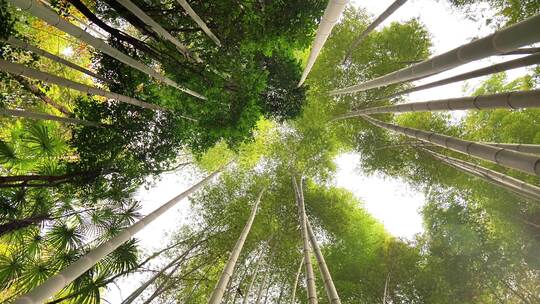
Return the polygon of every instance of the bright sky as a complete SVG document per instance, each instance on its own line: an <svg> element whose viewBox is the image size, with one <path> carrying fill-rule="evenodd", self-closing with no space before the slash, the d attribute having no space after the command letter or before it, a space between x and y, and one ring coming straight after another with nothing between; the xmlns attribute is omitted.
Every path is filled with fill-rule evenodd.
<svg viewBox="0 0 540 304"><path fill-rule="evenodd" d="M381 176L367 176L357 169L359 161L359 156L351 153L340 156L337 160L338 170L336 185L350 190L364 203L364 207L376 218L381 221L389 232L397 237L411 239L415 234L423 231L422 220L419 211L424 203L424 196L414 190L402 181ZM474 37L482 37L492 32L485 28L479 29L478 24L465 18L450 8L444 0L409 0L381 26L383 26L393 21L404 21L417 17L424 23L431 33L434 47L433 51L435 55L452 49L469 41ZM168 238L166 235L182 224L189 222L190 212L188 201L184 200L173 209L145 228L137 237L147 253L166 246ZM140 190L136 198L143 202L142 214L147 214L197 181L199 176L192 171L178 174L168 174L150 190ZM410 101L417 101L462 96L467 95L463 90L463 82L410 94ZM112 286L105 298L111 303L120 303L122 299L139 286L142 277L136 275L118 282L119 288ZM420 84L437 80L502 61L503 57L492 57L492 58L471 63L447 72L416 82ZM394 0L352 0L353 5L363 6L374 16L378 15L388 7ZM509 72L510 79L524 74L523 68ZM469 82L473 87L486 78L485 77ZM517 57L507 55L504 60Z"/></svg>

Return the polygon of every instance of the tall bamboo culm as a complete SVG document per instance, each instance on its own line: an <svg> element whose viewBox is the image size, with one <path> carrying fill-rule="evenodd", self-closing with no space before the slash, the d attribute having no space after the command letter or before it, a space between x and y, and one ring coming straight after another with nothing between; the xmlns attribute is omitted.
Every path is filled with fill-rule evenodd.
<svg viewBox="0 0 540 304"><path fill-rule="evenodd" d="M206 100L206 98L195 91L185 88L174 81L166 77L149 67L139 62L107 44L106 42L89 34L82 29L66 21L53 11L46 7L37 0L7 0L11 3L16 6L62 31L82 41L100 51L118 60L123 63L144 73L166 84L176 88L184 92L200 99Z"/></svg>
<svg viewBox="0 0 540 304"><path fill-rule="evenodd" d="M324 285L327 296L330 304L340 304L341 302L333 281L329 270L326 263L323 255L318 244L311 226L309 219L308 220L306 216L306 224L311 245L314 251L323 280Z"/></svg>
<svg viewBox="0 0 540 304"><path fill-rule="evenodd" d="M391 95L380 98L378 100L394 98L406 94L436 87L457 82L475 78L492 74L510 70L540 63L540 53L535 54L496 64L483 68L461 74L415 87L401 91Z"/></svg>
<svg viewBox="0 0 540 304"><path fill-rule="evenodd" d="M309 236L308 236L306 216L304 203L302 185L302 179L300 179L300 183L298 184L294 175L292 179L294 191L298 208L300 227L301 237L302 235L303 246L304 260L306 276L306 283L308 302L310 304L317 304L318 301L317 296L315 282L315 278L311 261L311 252L309 242Z"/></svg>
<svg viewBox="0 0 540 304"><path fill-rule="evenodd" d="M343 61L343 65L349 60L352 53L365 38L379 25L398 9L408 1L406 0L395 0L392 4L367 27L353 42L349 48Z"/></svg>
<svg viewBox="0 0 540 304"><path fill-rule="evenodd" d="M221 46L221 42L220 41L214 33L210 30L206 24L191 7L187 1L185 0L177 0L177 1L188 14L199 26L206 34L217 46Z"/></svg>
<svg viewBox="0 0 540 304"><path fill-rule="evenodd" d="M337 22L341 14L345 8L349 0L329 0L328 4L325 11L318 28L315 39L312 44L311 50L305 67L303 73L299 82L297 87L299 87L303 84L311 70L322 48L329 36L334 26Z"/></svg>
<svg viewBox="0 0 540 304"><path fill-rule="evenodd" d="M24 295L16 299L12 304L42 304L77 278L92 267L109 254L131 238L137 233L181 201L205 185L221 172L221 169L214 172L184 192L175 197L134 224L111 239L101 244L55 275L49 278L43 283Z"/></svg>
<svg viewBox="0 0 540 304"><path fill-rule="evenodd" d="M483 143L485 144L497 147L514 150L517 151L524 153L535 154L540 154L540 144L527 144L505 143L498 143L486 142L488 143Z"/></svg>
<svg viewBox="0 0 540 304"><path fill-rule="evenodd" d="M473 176L478 177L488 182L497 186L502 187L524 197L531 199L540 200L540 187L530 184L510 176L484 167L476 164L440 154L425 148L420 148L424 151L428 153L433 157L446 164Z"/></svg>
<svg viewBox="0 0 540 304"><path fill-rule="evenodd" d="M302 256L298 269L296 274L294 283L293 284L291 300L291 304L296 304L296 292L298 283L303 266L304 262L304 256Z"/></svg>
<svg viewBox="0 0 540 304"><path fill-rule="evenodd" d="M21 64L0 60L0 70L19 76L23 76L34 79L41 80L45 82L76 90L82 92L93 95L102 96L148 109L166 111L166 109L157 105L144 102L134 98L115 93L92 87L50 74L29 68Z"/></svg>
<svg viewBox="0 0 540 304"><path fill-rule="evenodd" d="M399 133L418 140L426 142L474 157L499 164L503 166L521 171L527 173L540 176L540 156L532 155L479 143L463 140L448 136L426 131L411 128L403 127L388 123L383 122L366 115L361 116L374 125L389 130Z"/></svg>
<svg viewBox="0 0 540 304"><path fill-rule="evenodd" d="M336 118L336 120L341 119L356 117L369 114L388 113L419 112L444 111L463 110L507 109L540 108L540 89L535 90L507 92L503 93L477 96L425 101L386 106L367 108L345 114Z"/></svg>
<svg viewBox="0 0 540 304"><path fill-rule="evenodd" d="M242 302L243 304L247 304L248 302L250 293L256 279L258 275L258 270L263 259L262 256L262 251L260 256L259 254L259 256L255 265L251 279L247 288L245 292L244 297Z"/></svg>
<svg viewBox="0 0 540 304"><path fill-rule="evenodd" d="M100 125L98 123L74 118L56 116L44 113L31 112L26 110L12 109L0 108L0 115L4 116L8 116L24 118L35 120L49 120L54 121L71 124L78 124L82 125L96 127Z"/></svg>
<svg viewBox="0 0 540 304"><path fill-rule="evenodd" d="M264 190L261 190L252 209L248 219L232 251L228 261L216 285L208 302L210 304L220 304L227 286L232 275L237 261L255 218L259 203L264 192Z"/></svg>
<svg viewBox="0 0 540 304"><path fill-rule="evenodd" d="M111 83L111 81L106 79L103 77L85 68L71 62L65 59L41 49L34 46L25 41L20 40L12 36L8 38L7 42L13 46L26 50L47 58L51 60L66 66L83 73L94 78L102 81L107 83Z"/></svg>
<svg viewBox="0 0 540 304"><path fill-rule="evenodd" d="M385 75L366 82L332 91L330 94L335 95L347 94L411 80L416 80L448 70L467 63L494 55L500 54L514 50L520 47L532 44L540 41L540 14L500 30L484 38L475 40L440 55L431 58L419 63Z"/></svg>

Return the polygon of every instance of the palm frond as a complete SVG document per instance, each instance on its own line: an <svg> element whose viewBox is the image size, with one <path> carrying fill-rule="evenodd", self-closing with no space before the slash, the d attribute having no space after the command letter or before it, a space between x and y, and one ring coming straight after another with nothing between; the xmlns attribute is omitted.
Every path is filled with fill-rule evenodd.
<svg viewBox="0 0 540 304"><path fill-rule="evenodd" d="M16 279L20 276L23 270L23 264L21 256L14 254L10 254L8 255L0 255L0 289L4 290L11 286Z"/></svg>
<svg viewBox="0 0 540 304"><path fill-rule="evenodd" d="M0 139L0 164L4 164L17 161L17 157L14 148L4 141Z"/></svg>
<svg viewBox="0 0 540 304"><path fill-rule="evenodd" d="M27 133L24 137L24 142L27 142L27 147L29 151L38 155L53 156L60 154L63 151L64 145L62 141L59 137L52 135L48 127L40 123L34 123L26 128Z"/></svg>

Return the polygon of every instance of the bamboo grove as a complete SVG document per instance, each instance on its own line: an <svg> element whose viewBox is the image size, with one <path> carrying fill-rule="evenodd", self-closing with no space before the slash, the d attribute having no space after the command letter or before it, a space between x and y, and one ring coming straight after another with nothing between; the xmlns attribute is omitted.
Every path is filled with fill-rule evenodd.
<svg viewBox="0 0 540 304"><path fill-rule="evenodd" d="M439 1L459 14L472 17L486 5L491 16L484 23L492 33L433 56L430 30L417 18L385 24L386 19L410 4L405 0L392 1L379 16L371 16L361 6L345 0L273 1L87 0L0 0L0 283L2 303L244 303L540 303L540 71L540 4L533 0ZM335 185L343 168L338 165L342 158L358 160L358 172L397 180L423 194L426 200L420 210L425 230L410 239L394 238L353 193ZM409 100L408 94L474 80L484 77L475 88L464 85L465 96L434 96L428 100ZM142 194L176 176L185 179L187 187L169 186L175 193L164 202L141 200ZM477 61L497 57L501 61L433 81L427 79ZM171 231L165 236L154 235L151 251L137 238L139 232L158 226ZM519 78L508 79L509 72L524 71ZM120 290L120 299L111 296L115 287Z"/></svg>

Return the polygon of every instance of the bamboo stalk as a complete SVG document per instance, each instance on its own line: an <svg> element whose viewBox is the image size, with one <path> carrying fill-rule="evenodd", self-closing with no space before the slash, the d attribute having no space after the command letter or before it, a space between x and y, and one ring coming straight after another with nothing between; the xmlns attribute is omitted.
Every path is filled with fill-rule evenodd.
<svg viewBox="0 0 540 304"><path fill-rule="evenodd" d="M341 302L338 294L334 284L329 270L326 263L323 255L318 244L312 229L309 219L306 216L306 225L311 245L315 254L321 274L326 292L329 300L329 304L340 304Z"/></svg>
<svg viewBox="0 0 540 304"><path fill-rule="evenodd" d="M517 49L513 51L507 52L500 55L514 55L531 54L535 53L540 52L540 47L531 47L527 48L523 48Z"/></svg>
<svg viewBox="0 0 540 304"><path fill-rule="evenodd" d="M463 45L452 50L419 63L368 81L351 86L331 91L329 95L342 95L407 81L414 79L420 79L441 72L445 71L470 62L494 55L505 53L530 44L540 41L540 14L500 30L490 35Z"/></svg>
<svg viewBox="0 0 540 304"><path fill-rule="evenodd" d="M536 144L525 144L505 143L496 143L486 142L488 143L483 143L488 145L493 146L509 149L517 151L524 153L535 154L540 154L540 145Z"/></svg>
<svg viewBox="0 0 540 304"><path fill-rule="evenodd" d="M306 274L306 283L308 302L310 304L318 304L313 267L311 261L311 257L309 245L309 239L308 235L305 209L303 197L302 185L302 181L300 179L300 185L298 185L295 176L292 177L293 182L293 186L295 193L298 209L302 240L303 242L303 249Z"/></svg>
<svg viewBox="0 0 540 304"><path fill-rule="evenodd" d="M262 250L261 253L257 260L250 282L245 292L244 298L242 302L243 304L247 304L249 299L249 295L252 288L256 279L258 274L258 270L263 259L262 256Z"/></svg>
<svg viewBox="0 0 540 304"><path fill-rule="evenodd" d="M531 199L540 200L540 187L533 185L510 176L484 167L479 165L444 155L435 152L428 149L421 148L423 150L430 154L435 158L457 169L486 181L497 186L505 188L524 197Z"/></svg>
<svg viewBox="0 0 540 304"><path fill-rule="evenodd" d="M208 302L210 304L220 304L222 300L225 290L232 275L237 261L255 218L256 213L262 196L264 192L264 189L260 191L255 203L252 208L251 213L232 251L228 261L224 268L219 280L216 285Z"/></svg>
<svg viewBox="0 0 540 304"><path fill-rule="evenodd" d="M64 32L82 41L100 51L118 60L123 63L144 73L166 84L176 88L181 91L201 99L206 100L206 98L198 93L189 89L183 87L172 80L166 77L149 67L139 62L109 45L104 41L89 34L82 29L66 21L53 11L44 6L37 0L9 0L7 1L22 9Z"/></svg>
<svg viewBox="0 0 540 304"><path fill-rule="evenodd" d="M328 4L325 11L318 28L315 39L313 42L306 66L304 70L300 80L297 87L299 87L303 84L312 68L320 52L331 32L334 26L337 22L342 12L349 1L350 0L329 0Z"/></svg>
<svg viewBox="0 0 540 304"><path fill-rule="evenodd" d="M469 97L465 97L426 101L422 102L417 102L386 106L367 108L345 114L336 118L336 120L361 116L362 115L384 113L422 112L441 111L465 110L476 109L474 110L497 109L509 109L536 108L540 108L540 89L535 90L507 92L496 94L484 95Z"/></svg>
<svg viewBox="0 0 540 304"><path fill-rule="evenodd" d="M221 42L220 41L208 27L206 24L191 7L187 1L185 0L177 0L177 1L188 14L199 26L206 34L217 46L221 46Z"/></svg>
<svg viewBox="0 0 540 304"><path fill-rule="evenodd" d="M81 92L113 99L148 109L166 111L166 109L157 105L144 102L134 98L92 87L82 84L63 78L27 67L21 64L0 60L0 70L19 76L24 76L29 78L41 80L45 82L76 90Z"/></svg>
<svg viewBox="0 0 540 304"><path fill-rule="evenodd" d="M353 51L371 32L392 14L404 4L408 0L395 0L392 4L367 27L353 42L348 50L342 64L345 64L350 58Z"/></svg>
<svg viewBox="0 0 540 304"><path fill-rule="evenodd" d="M43 283L27 293L16 299L12 304L39 304L43 303L92 267L102 259L127 241L153 221L176 205L176 204L196 191L205 185L222 171L219 169L208 176L187 190L175 197L134 224L111 239L96 247L61 271L57 274L49 278Z"/></svg>
<svg viewBox="0 0 540 304"><path fill-rule="evenodd" d="M301 261L298 268L293 286L292 294L291 299L291 304L296 304L296 291L299 279L302 269L304 261L304 256L302 256Z"/></svg>
<svg viewBox="0 0 540 304"><path fill-rule="evenodd" d="M12 109L0 108L0 115L18 117L36 120L48 120L62 122L62 123L77 124L95 127L99 126L99 123L73 118L56 116L44 113L33 112L22 110L16 109Z"/></svg>
<svg viewBox="0 0 540 304"><path fill-rule="evenodd" d="M426 142L474 157L499 164L503 166L531 174L540 176L540 157L515 151L460 139L427 131L398 126L393 124L383 122L366 115L361 116L374 125Z"/></svg>
<svg viewBox="0 0 540 304"><path fill-rule="evenodd" d="M378 100L393 98L405 94L415 92L440 86L457 82L505 71L540 63L540 53L535 54L508 61L486 67L437 81L407 89L385 97L379 98Z"/></svg>

